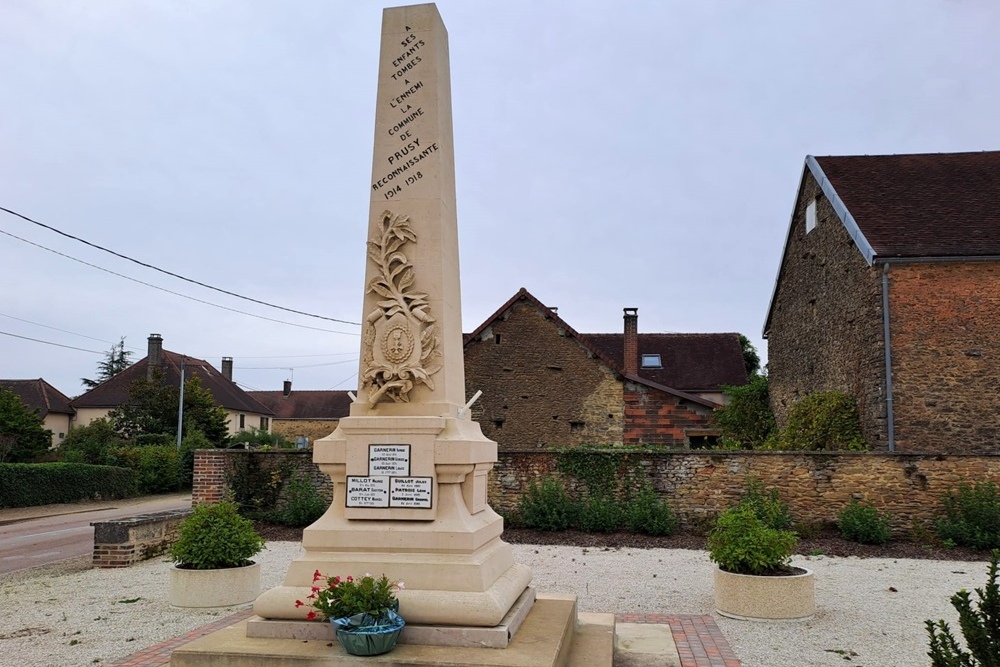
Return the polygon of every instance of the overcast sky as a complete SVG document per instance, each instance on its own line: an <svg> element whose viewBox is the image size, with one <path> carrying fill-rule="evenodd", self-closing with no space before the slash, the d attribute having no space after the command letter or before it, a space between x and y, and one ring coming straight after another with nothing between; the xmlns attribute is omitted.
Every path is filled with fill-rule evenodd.
<svg viewBox="0 0 1000 667"><path fill-rule="evenodd" d="M760 337L805 156L1000 150L1000 4L992 0L552 2L538 0L479 2L441 0L438 6L450 35L464 330L472 331L523 285L580 332L620 332L623 307L639 307L639 332L743 332L767 353ZM2 0L0 9L0 205L83 239L201 282L270 303L350 322L360 322L382 2L299 0ZM142 359L148 333L161 333L165 348L218 363L223 355L235 357L235 378L244 388L276 390L292 376L297 389L355 389L360 327L283 312L202 288L130 263L0 211L0 332L96 351L86 352L0 335L0 378L44 378L71 397L82 392L79 377L93 377L103 352L122 336ZM192 299L326 331L297 327L221 309ZM84 262L163 288L156 290L80 263Z"/></svg>

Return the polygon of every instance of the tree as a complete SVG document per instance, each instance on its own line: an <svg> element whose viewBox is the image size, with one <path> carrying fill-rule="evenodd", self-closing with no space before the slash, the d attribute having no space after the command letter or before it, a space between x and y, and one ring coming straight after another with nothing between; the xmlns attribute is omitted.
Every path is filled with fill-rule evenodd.
<svg viewBox="0 0 1000 667"><path fill-rule="evenodd" d="M18 395L12 391L0 387L0 462L29 462L46 452L51 445L52 432L43 427L43 421L36 410L25 405Z"/></svg>
<svg viewBox="0 0 1000 667"><path fill-rule="evenodd" d="M759 449L776 433L777 428L776 421L770 406L768 380L766 375L753 374L746 386L724 386L724 394L730 401L712 414L712 421L719 430L724 440L741 449Z"/></svg>
<svg viewBox="0 0 1000 667"><path fill-rule="evenodd" d="M760 370L760 357L758 351L749 339L744 334L739 334L739 339L741 346L746 372L749 379L759 374Z"/></svg>
<svg viewBox="0 0 1000 667"><path fill-rule="evenodd" d="M108 416L120 437L129 439L160 434L176 435L178 418L179 388L167 385L161 370L156 369L151 379L139 378L130 385L128 402L110 411ZM227 416L224 409L216 405L211 392L203 388L199 377L193 375L185 381L184 408L184 433L193 428L200 430L214 446L224 445L228 438Z"/></svg>
<svg viewBox="0 0 1000 667"><path fill-rule="evenodd" d="M108 465L108 454L111 449L123 444L110 421L104 418L99 418L86 425L73 427L59 446L59 454L61 459L66 462Z"/></svg>
<svg viewBox="0 0 1000 667"><path fill-rule="evenodd" d="M134 352L125 350L125 339L123 336L118 343L113 345L109 351L105 354L105 359L97 364L98 372L98 376L96 380L85 378L81 378L82 384L89 389L93 388L121 372L131 365L130 359Z"/></svg>

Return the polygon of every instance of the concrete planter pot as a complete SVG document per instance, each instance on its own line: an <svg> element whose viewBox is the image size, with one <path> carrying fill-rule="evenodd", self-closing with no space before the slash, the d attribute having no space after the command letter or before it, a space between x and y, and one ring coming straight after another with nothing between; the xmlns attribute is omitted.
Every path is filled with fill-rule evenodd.
<svg viewBox="0 0 1000 667"><path fill-rule="evenodd" d="M171 606L190 608L205 608L233 606L252 602L259 596L261 587L261 571L258 562L244 567L209 570L182 569L175 565L171 567L169 577L169 602Z"/></svg>
<svg viewBox="0 0 1000 667"><path fill-rule="evenodd" d="M786 576L763 576L736 574L724 571L716 567L714 574L714 592L716 611L726 617L743 620L803 620L812 617L815 612L815 592L813 571L803 568L795 568L802 573Z"/></svg>

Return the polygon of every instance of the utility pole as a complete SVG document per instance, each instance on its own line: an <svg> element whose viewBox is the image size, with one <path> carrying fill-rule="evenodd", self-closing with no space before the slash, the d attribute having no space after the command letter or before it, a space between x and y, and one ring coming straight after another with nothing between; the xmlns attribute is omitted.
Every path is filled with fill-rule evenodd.
<svg viewBox="0 0 1000 667"><path fill-rule="evenodd" d="M185 368L184 359L183 356L181 360L180 379L180 387L178 413L177 435L176 437L178 453L180 451L182 439L183 414L184 402L185 376Z"/></svg>

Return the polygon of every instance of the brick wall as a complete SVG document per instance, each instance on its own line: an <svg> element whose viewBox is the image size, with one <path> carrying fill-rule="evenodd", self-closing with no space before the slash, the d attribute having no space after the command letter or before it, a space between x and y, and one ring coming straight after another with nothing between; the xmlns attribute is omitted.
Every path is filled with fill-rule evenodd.
<svg viewBox="0 0 1000 667"><path fill-rule="evenodd" d="M236 450L197 450L195 453L192 486L192 501L194 505L204 502L211 503L220 502L224 498L226 487L226 475Z"/></svg>
<svg viewBox="0 0 1000 667"><path fill-rule="evenodd" d="M610 370L525 298L516 303L476 340L470 342L465 349L466 390L469 396L482 389L483 395L473 408L473 418L480 423L484 435L496 441L501 450L575 446L585 444L622 442L623 406L623 387Z"/></svg>
<svg viewBox="0 0 1000 667"><path fill-rule="evenodd" d="M625 424L623 439L624 444L645 444L672 447L684 447L686 440L686 430L691 429L707 429L712 410L706 407L686 401L682 401L677 397L646 386L627 382L624 391L624 402Z"/></svg>
<svg viewBox="0 0 1000 667"><path fill-rule="evenodd" d="M618 473L636 483L647 480L665 497L683 524L691 528L702 527L726 507L736 503L744 490L748 474L760 478L766 487L777 488L797 521L806 524L832 524L841 510L853 498L873 503L880 510L891 513L893 529L902 534L919 525L929 529L938 515L942 496L963 481L971 483L988 480L1000 482L1000 455L938 455L871 453L681 452L629 454L631 463L623 463ZM490 477L489 496L491 507L508 512L514 510L532 481L546 475L558 475L556 454L547 451L503 452ZM572 493L581 492L570 480L565 480Z"/></svg>
<svg viewBox="0 0 1000 667"><path fill-rule="evenodd" d="M768 333L768 365L772 406L779 424L783 426L790 409L797 399L817 391L838 390L857 397L863 433L874 450L887 450L880 268L869 267L810 173L806 171L784 256ZM817 197L817 228L805 234L805 209L813 197Z"/></svg>
<svg viewBox="0 0 1000 667"><path fill-rule="evenodd" d="M333 484L329 477L314 464L311 450L288 450L250 451L238 449L231 450L196 450L195 455L192 500L194 505L204 502L218 502L224 498L229 489L229 480L235 469L237 459L244 459L257 470L275 473L275 476L282 476L282 471L286 471L278 497L279 506L284 500L287 482L293 472L306 477L325 499L332 500Z"/></svg>
<svg viewBox="0 0 1000 667"><path fill-rule="evenodd" d="M974 452L996 452L1000 425L1000 412L996 409L1000 390L1000 262L967 262L892 265L890 269L890 313L896 443L900 450L921 451L921 443L936 443L951 451Z"/></svg>

